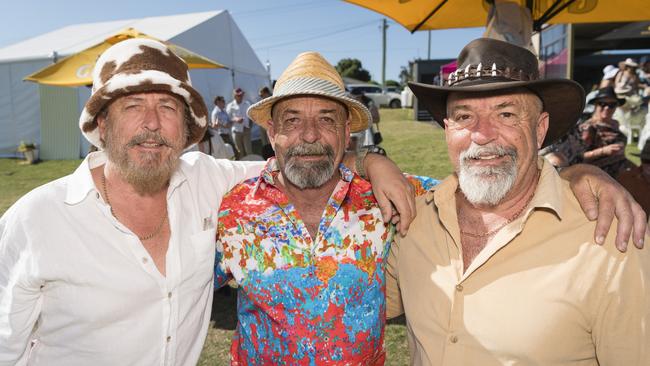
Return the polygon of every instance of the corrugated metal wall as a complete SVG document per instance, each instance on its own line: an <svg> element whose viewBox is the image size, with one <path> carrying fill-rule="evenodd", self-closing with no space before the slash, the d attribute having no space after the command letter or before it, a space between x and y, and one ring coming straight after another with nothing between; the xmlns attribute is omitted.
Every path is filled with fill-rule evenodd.
<svg viewBox="0 0 650 366"><path fill-rule="evenodd" d="M77 109L78 101L78 92L75 88L40 85L39 87L41 110L41 135L40 158L44 160L69 159L77 159L80 155L80 134L78 126L79 113Z"/></svg>

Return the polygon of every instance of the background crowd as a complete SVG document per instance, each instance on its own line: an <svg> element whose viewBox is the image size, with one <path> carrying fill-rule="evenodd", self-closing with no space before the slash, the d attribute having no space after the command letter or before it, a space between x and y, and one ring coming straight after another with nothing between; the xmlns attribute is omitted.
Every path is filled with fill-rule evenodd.
<svg viewBox="0 0 650 366"><path fill-rule="evenodd" d="M650 197L647 193L650 182L650 144L646 144L650 136L650 116L648 112L650 101L650 58L646 56L639 61L629 58L622 61L616 66L610 65L604 66L602 79L586 97L584 113L572 130L562 139L541 151L556 167L560 168L579 163L586 163L598 166L622 184L644 208L645 212L650 214ZM632 143L637 139L640 152L641 166L637 166L625 157L625 146Z"/></svg>
<svg viewBox="0 0 650 366"><path fill-rule="evenodd" d="M241 160L264 160L274 155L265 130L247 116L246 112L252 103L241 88L236 88L232 94L232 100L227 103L225 97L220 95L214 98L214 107L211 113L208 129L198 148L200 151L218 158L223 158ZM272 94L268 87L262 87L259 91L257 101L268 97Z"/></svg>
<svg viewBox="0 0 650 366"><path fill-rule="evenodd" d="M216 96L214 100L214 107L211 113L209 128L198 146L198 150L214 157L239 160L265 160L274 155L273 149L268 139L266 130L257 123L250 120L246 113L252 103L241 88L236 88L232 94L232 100L227 103L223 95ZM365 105L371 113L373 123L366 130L352 134L348 150L356 150L361 147L381 144L382 138L379 128L380 117L378 108L372 100L360 90L356 89L346 94L347 96L357 100ZM258 97L255 102L272 96L270 88L265 86L259 90Z"/></svg>

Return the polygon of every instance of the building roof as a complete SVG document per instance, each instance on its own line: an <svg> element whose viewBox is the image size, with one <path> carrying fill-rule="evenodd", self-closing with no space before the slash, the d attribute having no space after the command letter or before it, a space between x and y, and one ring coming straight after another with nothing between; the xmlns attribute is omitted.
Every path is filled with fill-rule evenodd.
<svg viewBox="0 0 650 366"><path fill-rule="evenodd" d="M106 38L119 31L131 27L148 35L166 41L190 29L223 12L223 10L176 15L112 21L71 25L16 43L0 49L0 62L35 60L52 58L55 51L59 58L78 52L101 42Z"/></svg>

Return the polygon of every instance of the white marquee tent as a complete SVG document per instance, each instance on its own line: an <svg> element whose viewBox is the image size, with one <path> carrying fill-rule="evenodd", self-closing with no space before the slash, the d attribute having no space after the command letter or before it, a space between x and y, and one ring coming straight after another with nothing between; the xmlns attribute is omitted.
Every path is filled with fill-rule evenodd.
<svg viewBox="0 0 650 366"><path fill-rule="evenodd" d="M228 69L195 69L190 71L193 84L202 95L210 110L213 106L212 101L216 95L223 95L228 101L232 96L232 90L237 87L244 89L249 97L256 98L258 89L270 83L268 73L227 11L214 11L179 15L74 25L68 26L0 49L0 157L14 157L20 141L33 142L40 145L41 159L66 159L84 156L88 150L88 145L81 135L77 126L77 119L91 91L86 86L78 88L43 86L30 82L22 81L24 77L52 63L54 58L60 58L73 54L100 42L115 33L129 27L159 39L169 41L225 65Z"/></svg>

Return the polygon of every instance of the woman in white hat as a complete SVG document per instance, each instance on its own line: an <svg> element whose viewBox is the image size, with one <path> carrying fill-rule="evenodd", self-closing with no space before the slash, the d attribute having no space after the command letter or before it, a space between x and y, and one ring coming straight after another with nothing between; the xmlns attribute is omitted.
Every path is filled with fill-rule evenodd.
<svg viewBox="0 0 650 366"><path fill-rule="evenodd" d="M621 62L620 69L622 70L616 76L614 80L614 86L616 90L617 94L633 95L638 93L638 90L640 81L636 71L638 67L638 63L634 60L628 57L625 61Z"/></svg>

